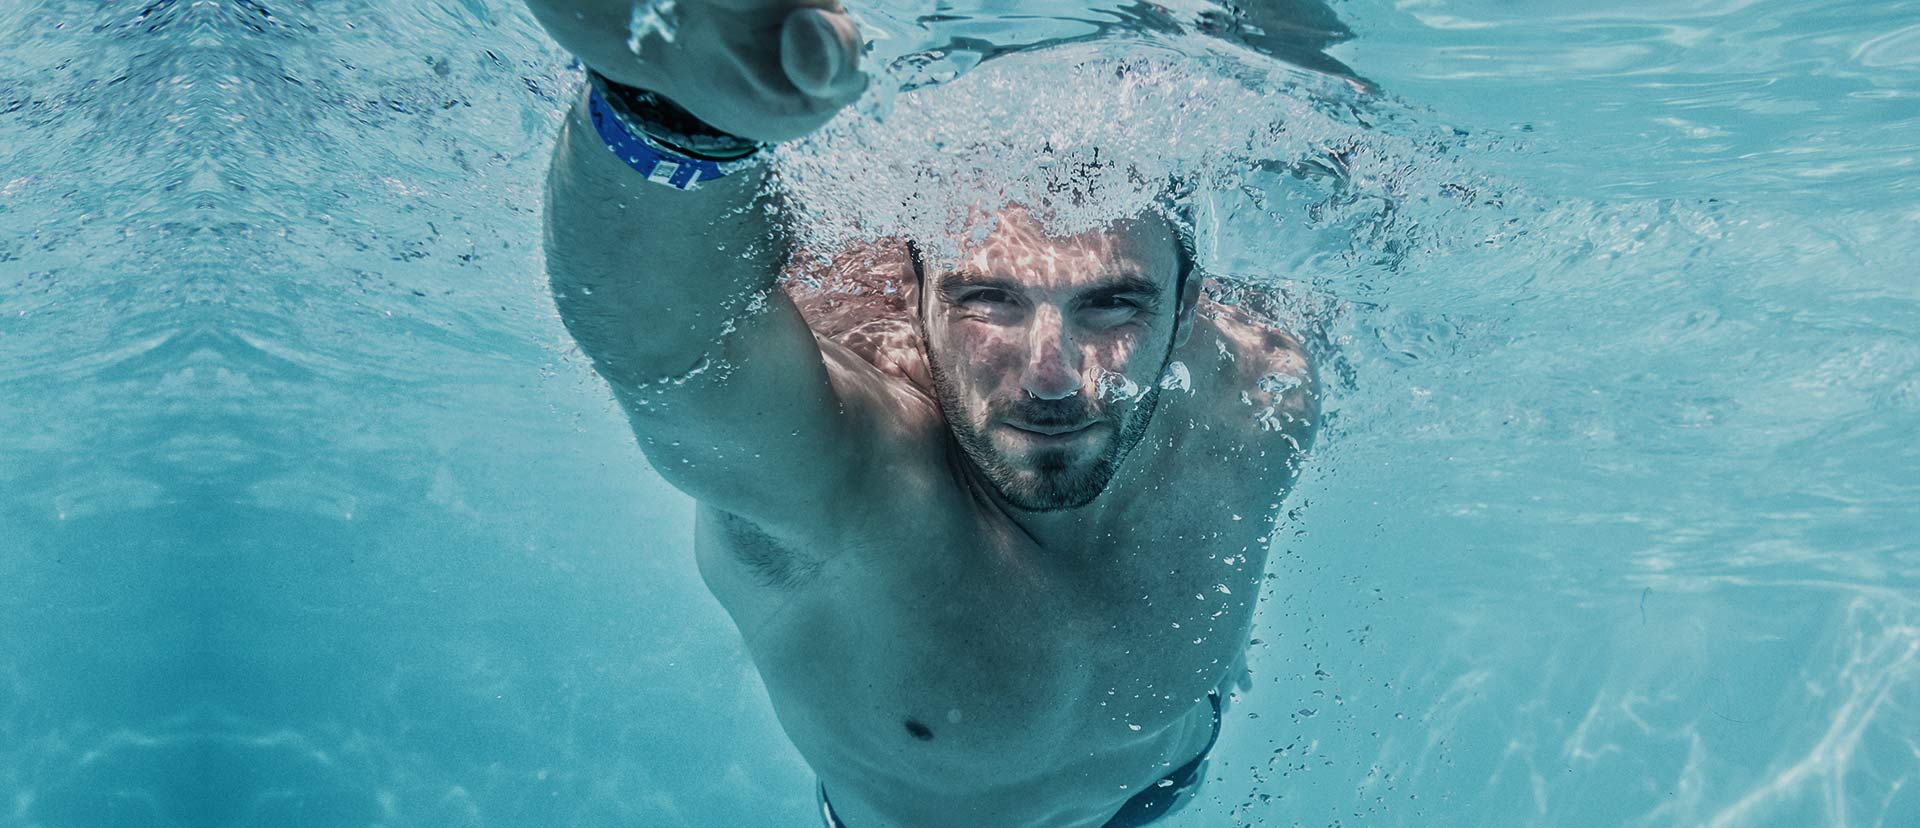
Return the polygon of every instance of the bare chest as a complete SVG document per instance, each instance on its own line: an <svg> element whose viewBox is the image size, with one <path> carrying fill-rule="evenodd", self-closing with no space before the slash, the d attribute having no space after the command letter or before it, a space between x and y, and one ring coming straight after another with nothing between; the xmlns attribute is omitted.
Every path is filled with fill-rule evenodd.
<svg viewBox="0 0 1920 828"><path fill-rule="evenodd" d="M1262 499L1216 495L1164 501L1115 525L1090 528L1089 544L1069 555L1042 549L1015 529L968 510L925 510L914 519L866 520L851 549L817 550L825 561L811 582L779 600L715 590L740 624L785 727L815 767L857 767L869 774L898 771L918 783L930 777L905 768L940 768L956 786L1006 784L1009 777L1085 765L1084 774L1104 786L1116 766L1137 774L1154 762L1195 752L1206 737L1206 693L1219 685L1244 648L1263 571L1268 525Z"/></svg>

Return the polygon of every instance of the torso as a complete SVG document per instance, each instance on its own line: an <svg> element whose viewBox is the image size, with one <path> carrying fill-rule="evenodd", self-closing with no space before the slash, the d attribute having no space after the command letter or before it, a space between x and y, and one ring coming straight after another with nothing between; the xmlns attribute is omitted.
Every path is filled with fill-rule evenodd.
<svg viewBox="0 0 1920 828"><path fill-rule="evenodd" d="M1148 440L1172 440L1178 462L1122 469L1103 498L1122 498L1126 520L1086 528L1087 544L1074 550L1042 549L978 489L906 360L886 325L849 325L848 312L809 309L831 369L891 375L900 429L877 437L884 459L832 520L833 537L806 542L768 537L751 523L702 507L696 549L704 577L740 628L789 738L817 772L849 828L1098 828L1124 801L1197 755L1210 741L1213 710L1206 693L1222 686L1246 646L1274 513L1310 423L1269 432L1238 393L1269 366L1307 378L1304 357L1284 334L1258 337L1274 353L1250 353L1246 315L1215 311L1177 356L1192 370L1193 392L1166 390Z"/></svg>

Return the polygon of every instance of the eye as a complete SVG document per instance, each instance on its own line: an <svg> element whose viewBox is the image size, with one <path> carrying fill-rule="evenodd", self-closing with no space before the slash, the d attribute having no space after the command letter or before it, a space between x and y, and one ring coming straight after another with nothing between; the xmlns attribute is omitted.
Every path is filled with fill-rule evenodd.
<svg viewBox="0 0 1920 828"><path fill-rule="evenodd" d="M1122 294L1109 294L1089 297L1082 303L1080 314L1084 324L1103 329L1116 328L1129 324L1137 320L1147 308L1139 299Z"/></svg>
<svg viewBox="0 0 1920 828"><path fill-rule="evenodd" d="M962 302L967 303L978 303L990 305L1010 304L1013 300L1012 295L1002 290L989 288L972 292L963 297Z"/></svg>
<svg viewBox="0 0 1920 828"><path fill-rule="evenodd" d="M1117 294L1091 297L1083 303L1082 307L1088 312L1095 314L1102 318L1112 320L1124 320L1145 311L1147 306L1136 298Z"/></svg>

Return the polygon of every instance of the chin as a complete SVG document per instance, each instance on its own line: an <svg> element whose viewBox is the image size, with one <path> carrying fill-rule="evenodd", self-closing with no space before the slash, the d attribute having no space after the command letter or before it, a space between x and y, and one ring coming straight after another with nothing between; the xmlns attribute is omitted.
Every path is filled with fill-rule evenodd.
<svg viewBox="0 0 1920 828"><path fill-rule="evenodd" d="M1021 510L1031 512L1047 512L1069 510L1085 506L1093 502L1104 490L1104 486L1081 479L1072 481L1049 481L1041 485L1019 487L1003 489L1002 493L1009 503Z"/></svg>
<svg viewBox="0 0 1920 828"><path fill-rule="evenodd" d="M1032 464L1010 465L1003 468L1011 473L995 481L1003 496L1013 505L1025 511L1041 512L1071 509L1088 505L1104 491L1112 476L1098 460L1088 460L1068 466L1064 463L1043 465L1037 469Z"/></svg>

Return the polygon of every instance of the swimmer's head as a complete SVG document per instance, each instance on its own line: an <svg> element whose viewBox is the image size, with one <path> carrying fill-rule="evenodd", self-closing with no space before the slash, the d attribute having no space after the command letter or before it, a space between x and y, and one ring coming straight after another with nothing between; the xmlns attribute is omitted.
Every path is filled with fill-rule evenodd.
<svg viewBox="0 0 1920 828"><path fill-rule="evenodd" d="M1102 229L1069 236L1052 236L1024 209L1001 212L991 233L978 243L961 245L958 261L924 263L916 253L921 331L938 400L961 448L1013 506L1034 512L1085 506L1105 490L1120 465L1145 434L1159 402L1160 381L1175 348L1189 336L1200 288L1188 244L1172 223L1156 214L1116 222Z"/></svg>

